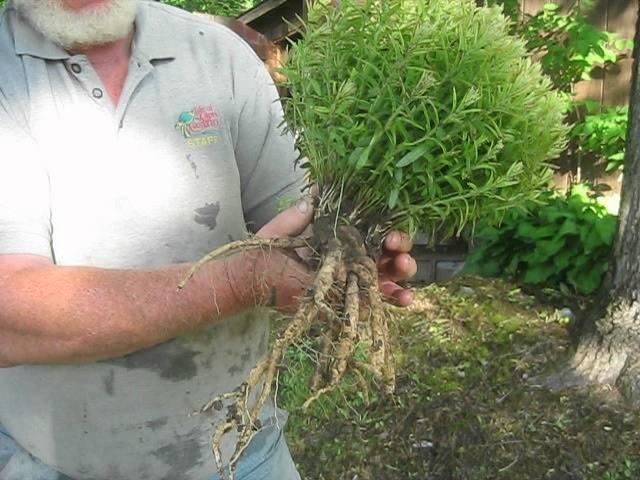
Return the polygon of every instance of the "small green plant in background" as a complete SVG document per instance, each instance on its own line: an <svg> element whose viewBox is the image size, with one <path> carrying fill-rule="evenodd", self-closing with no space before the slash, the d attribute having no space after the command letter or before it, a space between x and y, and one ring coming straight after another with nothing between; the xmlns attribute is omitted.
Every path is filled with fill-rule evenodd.
<svg viewBox="0 0 640 480"><path fill-rule="evenodd" d="M516 24L520 21L521 17L521 11L522 9L521 0L477 0L477 4L483 4L489 6L498 6L502 7L504 15L508 17Z"/></svg>
<svg viewBox="0 0 640 480"><path fill-rule="evenodd" d="M592 101L582 102L576 101L572 94L574 85L581 80L590 80L596 71L607 68L616 63L631 50L633 41L621 38L615 33L603 31L591 24L587 15L593 7L593 0L588 0L575 3L569 10L563 13L558 5L549 3L537 14L527 18L517 29L526 41L527 49L538 58L543 70L549 77L556 88L567 93L567 103L568 116L575 124L571 134L573 147L578 155L592 155L596 161L605 162L607 172L621 169L623 163L628 111L627 107L608 107Z"/></svg>
<svg viewBox="0 0 640 480"><path fill-rule="evenodd" d="M606 162L606 171L609 172L622 169L624 159L627 129L628 125L628 106L620 107L613 107L602 109L598 102L584 102L586 113L581 121L576 124L571 132L571 136L576 139L582 153L594 155L596 159Z"/></svg>
<svg viewBox="0 0 640 480"><path fill-rule="evenodd" d="M508 215L500 227L481 227L476 237L480 244L472 253L467 263L467 271L486 276L502 276L514 278L526 284L543 285L588 295L596 291L606 273L617 226L617 219L595 198L590 195L587 185L576 185L568 196L552 191L541 199L541 203L531 205L525 210L515 210Z"/></svg>
<svg viewBox="0 0 640 480"><path fill-rule="evenodd" d="M633 42L614 33L600 30L589 21L588 14L593 8L593 0L576 2L563 12L557 4L548 3L536 15L522 15L519 8L520 2L513 0L492 0L487 3L501 5L505 13L513 20L512 29L524 39L527 48L539 61L543 70L556 88L565 93L567 117L574 127L571 133L571 150L565 151L565 156L578 155L588 155L605 164L608 172L622 169L628 110L623 107L608 107L592 102L578 102L573 93L575 84L582 80L590 80L598 70L607 69L629 54L633 46Z"/></svg>
<svg viewBox="0 0 640 480"><path fill-rule="evenodd" d="M549 76L556 88L563 91L571 91L572 85L581 80L589 80L595 70L616 63L621 55L629 48L630 41L621 38L614 33L603 31L592 25L588 19L587 14L593 7L593 0L578 2L565 13L561 13L559 5L547 2L539 13L528 17L517 30L523 36L528 50L538 57L544 72Z"/></svg>

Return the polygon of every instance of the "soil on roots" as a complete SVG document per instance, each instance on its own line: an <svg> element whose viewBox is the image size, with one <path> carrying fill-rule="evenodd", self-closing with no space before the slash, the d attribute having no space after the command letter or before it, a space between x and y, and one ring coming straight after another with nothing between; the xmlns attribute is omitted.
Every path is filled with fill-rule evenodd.
<svg viewBox="0 0 640 480"><path fill-rule="evenodd" d="M228 464L230 480L234 478L235 466L254 435L261 427L258 416L273 391L279 367L287 348L311 336L317 337L320 345L309 398L304 403L305 409L322 395L335 389L347 371L351 371L361 379L370 374L381 381L386 392L391 394L395 387L395 371L389 336L389 316L384 306L378 287L377 263L374 257L376 249L368 249L362 234L352 226L335 224L334 228L329 228L325 217L316 221L315 234L307 243L317 253L316 272L312 285L306 291L295 314L281 335L276 339L270 352L250 373L248 378L236 390L211 400L200 411L205 412L213 408L220 410L224 402L231 402L226 421L217 427L212 437L212 451L222 478L227 478L220 447L223 436L234 429L239 432L235 450ZM250 248L296 248L301 246L299 239L253 239L227 245L205 257L194 269L206 262L233 251ZM356 348L360 354L356 357Z"/></svg>

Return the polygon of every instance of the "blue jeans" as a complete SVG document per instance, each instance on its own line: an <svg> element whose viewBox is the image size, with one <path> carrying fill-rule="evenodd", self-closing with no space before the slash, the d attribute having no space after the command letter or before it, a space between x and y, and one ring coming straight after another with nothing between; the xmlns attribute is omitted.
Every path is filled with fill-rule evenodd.
<svg viewBox="0 0 640 480"><path fill-rule="evenodd" d="M236 480L301 480L289 452L282 430L276 425L265 428L256 434L238 464L235 476ZM0 425L0 480L73 480L42 463L16 443ZM220 476L216 473L211 476L209 480L220 480Z"/></svg>

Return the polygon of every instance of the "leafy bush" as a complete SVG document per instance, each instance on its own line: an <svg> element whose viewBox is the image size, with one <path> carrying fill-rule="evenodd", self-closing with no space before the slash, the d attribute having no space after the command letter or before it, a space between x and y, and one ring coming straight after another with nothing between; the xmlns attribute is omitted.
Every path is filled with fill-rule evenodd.
<svg viewBox="0 0 640 480"><path fill-rule="evenodd" d="M498 8L477 8L472 0L343 1L340 9L324 8L318 1L311 10L303 41L293 45L284 74L290 95L285 104L288 124L297 133L300 149L306 155L310 178L327 197L326 204L364 226L387 225L412 231L439 232L442 239L481 219L500 220L508 210L536 197L545 188L550 174L546 163L564 147L563 105L536 63L531 62L521 40L509 34L510 24Z"/></svg>
<svg viewBox="0 0 640 480"><path fill-rule="evenodd" d="M627 129L628 125L628 106L620 107L601 108L600 104L593 102L585 103L586 114L582 120L575 125L571 133L572 137L577 139L579 147L583 153L592 154L598 159L606 161L606 171L613 171L622 169L624 159Z"/></svg>
<svg viewBox="0 0 640 480"><path fill-rule="evenodd" d="M468 272L489 276L503 276L512 277L525 283L565 289L569 287L580 294L591 294L598 289L607 270L611 250L616 232L617 221L596 198L589 196L589 188L584 185L576 185L568 196L551 191L541 199L542 203L530 205L527 210L515 210L508 215L501 226L497 228L489 226L479 228L477 238L481 244L471 254L466 267Z"/></svg>
<svg viewBox="0 0 640 480"><path fill-rule="evenodd" d="M519 30L527 43L527 49L539 56L543 71L549 76L556 87L561 90L569 91L572 85L580 80L589 80L596 67L603 67L615 63L622 52L629 47L629 41L620 38L614 33L602 31L590 23L586 14L593 5L593 0L577 2L567 13L561 13L559 5L547 2L539 13L528 18Z"/></svg>
<svg viewBox="0 0 640 480"><path fill-rule="evenodd" d="M496 6L500 6L503 10L504 15L510 18L513 22L518 22L521 16L521 0L475 0L479 5Z"/></svg>

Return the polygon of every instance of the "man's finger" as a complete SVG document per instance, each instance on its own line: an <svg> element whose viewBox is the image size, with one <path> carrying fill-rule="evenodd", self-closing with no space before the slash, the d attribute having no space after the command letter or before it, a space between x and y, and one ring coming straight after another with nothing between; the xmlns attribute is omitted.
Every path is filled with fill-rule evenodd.
<svg viewBox="0 0 640 480"><path fill-rule="evenodd" d="M410 255L406 253L401 253L394 256L386 256L381 259L378 265L380 275L384 280L399 281L407 280L414 276L417 272L417 264L414 258Z"/></svg>
<svg viewBox="0 0 640 480"><path fill-rule="evenodd" d="M385 239L384 244L385 249L391 252L407 253L412 249L413 245L412 239L410 237L406 232L396 231L392 231L387 235Z"/></svg>
<svg viewBox="0 0 640 480"><path fill-rule="evenodd" d="M312 199L309 197L304 197L298 201L295 205L286 209L275 217L258 231L256 235L263 238L288 237L294 237L300 235L312 221L314 212Z"/></svg>
<svg viewBox="0 0 640 480"><path fill-rule="evenodd" d="M414 296L413 292L400 286L393 282L386 281L380 283L380 290L384 297L385 297L393 303L399 306L407 306L411 304L413 300Z"/></svg>

